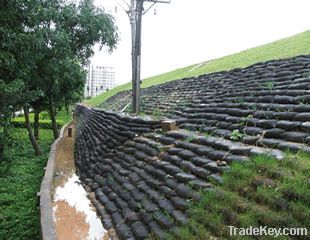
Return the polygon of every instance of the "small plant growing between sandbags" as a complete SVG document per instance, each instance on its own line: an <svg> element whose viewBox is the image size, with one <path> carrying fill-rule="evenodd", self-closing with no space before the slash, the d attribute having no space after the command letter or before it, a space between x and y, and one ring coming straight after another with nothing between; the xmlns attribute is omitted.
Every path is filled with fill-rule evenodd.
<svg viewBox="0 0 310 240"><path fill-rule="evenodd" d="M310 71L306 72L305 72L303 76L306 78L310 78Z"/></svg>
<svg viewBox="0 0 310 240"><path fill-rule="evenodd" d="M244 135L245 134L241 133L238 129L234 129L236 130L233 130L231 134L230 139L234 141L239 141L243 139Z"/></svg>
<svg viewBox="0 0 310 240"><path fill-rule="evenodd" d="M152 115L155 117L159 117L163 115L163 112L157 108L153 110Z"/></svg>
<svg viewBox="0 0 310 240"><path fill-rule="evenodd" d="M274 82L273 81L269 81L265 83L265 87L269 90L271 90L269 91L273 90L274 86Z"/></svg>
<svg viewBox="0 0 310 240"><path fill-rule="evenodd" d="M190 135L192 136L188 136L184 141L186 142L190 142L196 138L194 135Z"/></svg>

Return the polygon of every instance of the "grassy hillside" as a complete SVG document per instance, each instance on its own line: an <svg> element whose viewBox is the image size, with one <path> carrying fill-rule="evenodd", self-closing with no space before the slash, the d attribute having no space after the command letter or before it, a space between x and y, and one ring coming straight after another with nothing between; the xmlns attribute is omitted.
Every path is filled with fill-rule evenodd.
<svg viewBox="0 0 310 240"><path fill-rule="evenodd" d="M190 218L188 224L173 230L165 239L174 240L232 239L275 239L275 234L274 236L262 236L258 237L237 235L232 237L228 226L234 226L240 228L267 226L270 228L296 227L306 229L310 226L310 190L307 181L310 169L309 154L301 153L295 154L288 154L283 160L279 161L267 156L257 156L250 161L245 163L236 163L232 164L231 171L224 173L224 183L215 187L212 191L203 191L201 200L192 204L189 212ZM279 236L276 239L309 239L305 232L297 237Z"/></svg>
<svg viewBox="0 0 310 240"><path fill-rule="evenodd" d="M142 87L143 88L186 77L197 76L202 74L215 72L223 70L228 70L239 67L245 67L258 62L289 57L304 54L310 54L310 30L307 31L284 39L283 39L264 45L246 50L241 52L202 63L196 64L182 68L166 73L149 78L143 80ZM127 83L119 86L109 91L89 100L85 101L85 103L92 106L96 106L102 103L115 94L121 91L131 89L131 83Z"/></svg>

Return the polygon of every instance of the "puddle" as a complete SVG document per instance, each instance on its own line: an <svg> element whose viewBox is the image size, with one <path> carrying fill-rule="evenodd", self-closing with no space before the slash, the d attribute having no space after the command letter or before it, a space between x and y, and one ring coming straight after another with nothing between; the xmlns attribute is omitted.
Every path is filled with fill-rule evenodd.
<svg viewBox="0 0 310 240"><path fill-rule="evenodd" d="M107 231L103 228L102 224L95 211L90 201L87 197L87 193L82 186L78 177L74 172L66 181L55 189L54 196L53 216L56 227L57 237L58 240L66 239L75 240L105 240L109 239Z"/></svg>

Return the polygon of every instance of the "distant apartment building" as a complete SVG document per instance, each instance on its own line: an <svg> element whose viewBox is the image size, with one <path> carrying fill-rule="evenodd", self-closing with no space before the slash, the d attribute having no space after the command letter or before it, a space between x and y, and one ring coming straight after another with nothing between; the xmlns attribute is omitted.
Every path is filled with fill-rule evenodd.
<svg viewBox="0 0 310 240"><path fill-rule="evenodd" d="M94 97L115 87L115 75L114 68L112 67L100 66L90 65L88 70L87 79L85 86L85 94L84 92L85 97Z"/></svg>

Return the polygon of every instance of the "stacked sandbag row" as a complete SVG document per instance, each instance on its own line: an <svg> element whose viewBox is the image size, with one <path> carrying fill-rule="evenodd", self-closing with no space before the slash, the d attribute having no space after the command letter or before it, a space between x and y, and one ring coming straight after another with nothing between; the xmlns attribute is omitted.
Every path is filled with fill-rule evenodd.
<svg viewBox="0 0 310 240"><path fill-rule="evenodd" d="M92 163L97 161L101 155L113 152L116 147L133 138L136 136L145 132L150 132L159 127L160 123L157 121L135 118L102 110L89 109L80 105L76 107L76 116L78 120L77 125L77 134L75 148L76 153L75 158L78 167L85 168L91 167ZM85 160L78 150L83 150L82 154L87 154ZM89 161L89 165L82 164L83 161ZM83 169L86 173L88 169Z"/></svg>
<svg viewBox="0 0 310 240"><path fill-rule="evenodd" d="M240 102L244 101L255 102L258 98L264 102L272 102L273 98L264 96L275 96L279 95L274 102L285 103L292 103L291 96L300 96L292 102L300 104L307 103L307 92L300 92L297 90L308 90L309 82L309 61L310 55L305 55L279 60L273 60L252 65L242 69L241 68L203 75L196 77L181 79L143 89L141 90L142 109L147 113L151 113L155 110L160 109L164 112L168 112L179 106L189 102L194 103L209 103L229 101L230 102ZM116 95L109 99L103 106L108 109L120 103L124 104L123 100L130 104L131 91L126 91ZM128 98L124 99L125 94ZM113 110L121 110L116 108Z"/></svg>
<svg viewBox="0 0 310 240"><path fill-rule="evenodd" d="M126 107L130 102L131 104L132 94L131 90L126 90L116 94L111 97L106 101L100 105L100 108L107 109L119 112L123 110L123 109L126 110Z"/></svg>
<svg viewBox="0 0 310 240"><path fill-rule="evenodd" d="M246 145L219 138L199 135L186 131L171 131L164 133L159 130L159 122L148 119L140 119L105 111L95 110L84 107L78 106L76 110L77 120L77 131L75 145L75 156L78 172L85 188L94 193L93 201L104 225L107 230L115 229L119 239L144 239L153 234L163 240L165 230L170 229L180 224L186 224L188 220L188 207L191 202L199 199L199 189L212 189L212 181L222 182L221 174L229 169L229 164L233 162L248 161L250 156L261 154L270 154L281 160L283 156L280 151L266 149Z"/></svg>
<svg viewBox="0 0 310 240"><path fill-rule="evenodd" d="M295 151L300 150L309 151L310 133L310 57L302 56L290 60L274 61L255 65L250 68L235 70L223 81L223 88L218 90L216 95L209 97L199 97L185 107L179 107L174 113L174 117L178 118L182 128L198 129L205 132L226 138L231 138L234 131L238 130L243 135L241 140L248 144L257 144L263 146L282 149L289 149ZM250 69L252 74L246 73Z"/></svg>
<svg viewBox="0 0 310 240"><path fill-rule="evenodd" d="M286 59L269 61L255 64L246 68L203 75L197 77L178 80L148 88L142 90L141 105L144 112L154 115L167 116L177 120L181 128L198 131L228 139L234 139L248 144L296 151L300 150L309 151L310 133L310 54ZM117 101L121 100L116 97L112 100Z"/></svg>
<svg viewBox="0 0 310 240"><path fill-rule="evenodd" d="M186 105L192 101L194 96L198 96L203 91L199 85L196 85L196 78L185 79L181 80L173 81L166 84L158 85L148 88L142 90L141 99L141 110L147 114L154 115L155 114L164 115L173 111L176 107L180 107ZM210 89L209 94L212 94L212 91Z"/></svg>

